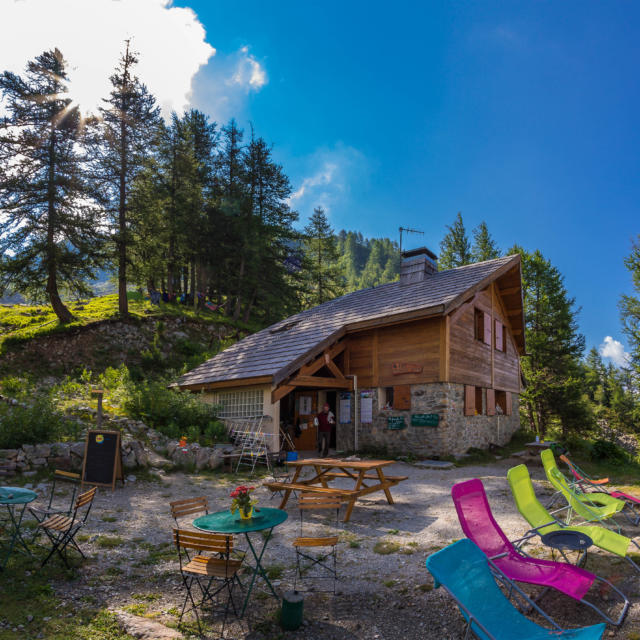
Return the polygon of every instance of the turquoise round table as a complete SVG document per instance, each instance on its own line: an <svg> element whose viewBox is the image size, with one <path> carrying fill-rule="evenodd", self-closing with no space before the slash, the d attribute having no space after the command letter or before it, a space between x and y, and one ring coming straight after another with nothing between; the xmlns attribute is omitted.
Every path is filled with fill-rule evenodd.
<svg viewBox="0 0 640 640"><path fill-rule="evenodd" d="M11 525L10 534L10 539L3 556L0 560L0 572L4 569L17 542L19 542L29 555L32 555L20 533L20 529L25 510L27 505L37 498L37 494L32 490L16 487L0 487L0 505L6 506L8 511ZM16 516L16 511L20 513Z"/></svg>
<svg viewBox="0 0 640 640"><path fill-rule="evenodd" d="M238 512L232 514L229 510L221 511L196 518L193 522L193 527L206 532L236 535L243 534L255 561L255 565L241 612L240 617L244 615L257 576L261 577L266 583L274 598L279 599L262 566L261 561L270 538L272 529L285 521L289 515L281 509L262 507L254 510L254 516L247 520L241 519ZM259 555L251 540L250 533L258 532L269 530L269 535L265 536Z"/></svg>

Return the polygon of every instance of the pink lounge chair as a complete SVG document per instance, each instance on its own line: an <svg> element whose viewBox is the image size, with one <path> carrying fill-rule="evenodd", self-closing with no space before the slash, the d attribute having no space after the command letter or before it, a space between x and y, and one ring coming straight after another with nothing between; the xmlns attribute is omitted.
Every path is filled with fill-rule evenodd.
<svg viewBox="0 0 640 640"><path fill-rule="evenodd" d="M482 482L478 479L474 479L455 484L452 488L452 496L461 526L465 535L476 544L504 575L510 581L527 583L555 589L595 610L608 623L618 626L622 623L629 607L629 601L617 588L607 581L581 568L568 564L528 557L519 552L508 539L493 517ZM615 621L592 603L584 598L596 580L604 583L620 596L624 603L623 610Z"/></svg>

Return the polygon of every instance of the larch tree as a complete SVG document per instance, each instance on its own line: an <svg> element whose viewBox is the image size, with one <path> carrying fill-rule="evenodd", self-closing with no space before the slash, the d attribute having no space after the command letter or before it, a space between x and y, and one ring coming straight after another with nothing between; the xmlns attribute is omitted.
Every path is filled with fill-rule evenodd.
<svg viewBox="0 0 640 640"><path fill-rule="evenodd" d="M94 149L94 178L100 189L103 203L112 223L112 237L115 247L115 261L117 268L119 313L128 315L127 288L127 272L131 240L130 227L130 200L134 182L145 166L145 161L152 151L154 138L160 119L160 111L153 96L134 74L134 68L138 61L137 55L130 49L130 41L126 40L124 53L110 79L112 90L100 110L100 121L96 131Z"/></svg>
<svg viewBox="0 0 640 640"><path fill-rule="evenodd" d="M308 277L308 306L315 306L334 298L342 292L344 278L338 265L337 260L336 239L322 207L316 207L309 221L304 230L304 242L307 265Z"/></svg>
<svg viewBox="0 0 640 640"><path fill-rule="evenodd" d="M559 420L565 436L569 431L583 429L588 421L588 412L582 397L584 382L580 359L585 347L585 337L578 332L576 301L568 295L562 274L537 250L531 253L515 245L509 253L519 253L522 258L522 274L526 325L525 329L527 355L521 358L521 366L527 383L521 395L526 417L532 430L544 437L553 420Z"/></svg>
<svg viewBox="0 0 640 640"><path fill-rule="evenodd" d="M37 299L45 294L60 322L67 323L73 316L60 298L60 285L77 294L87 294L87 283L103 259L102 251L104 236L101 232L100 212L92 198L92 193L84 171L83 138L85 132L83 119L68 94L68 79L66 63L61 52L57 49L44 53L28 63L24 77L8 72L0 74L0 87L8 114L0 123L0 267L0 288L27 293Z"/></svg>
<svg viewBox="0 0 640 640"><path fill-rule="evenodd" d="M640 377L640 235L634 243L633 242L631 253L625 260L625 265L631 274L635 294L623 295L620 301L619 306L623 327L623 331L627 337L631 351L630 358L630 365L637 377Z"/></svg>
<svg viewBox="0 0 640 640"><path fill-rule="evenodd" d="M439 268L445 270L469 264L473 261L470 244L462 218L461 212L458 213L452 226L447 225L448 232L440 243L440 255L438 261Z"/></svg>
<svg viewBox="0 0 640 640"><path fill-rule="evenodd" d="M500 250L489 232L486 222L482 221L477 227L473 229L473 244L471 250L471 255L473 262L480 262L493 259L498 258L502 255Z"/></svg>

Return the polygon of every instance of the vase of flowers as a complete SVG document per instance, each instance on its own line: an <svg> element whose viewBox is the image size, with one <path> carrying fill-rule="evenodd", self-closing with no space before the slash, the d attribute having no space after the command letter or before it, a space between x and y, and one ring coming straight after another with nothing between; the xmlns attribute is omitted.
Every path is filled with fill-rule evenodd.
<svg viewBox="0 0 640 640"><path fill-rule="evenodd" d="M254 506L256 505L258 501L254 499L252 499L251 494L255 489L255 487L249 487L241 485L231 492L230 497L232 496L231 511L234 515L236 511L239 511L241 519L250 519L253 515Z"/></svg>

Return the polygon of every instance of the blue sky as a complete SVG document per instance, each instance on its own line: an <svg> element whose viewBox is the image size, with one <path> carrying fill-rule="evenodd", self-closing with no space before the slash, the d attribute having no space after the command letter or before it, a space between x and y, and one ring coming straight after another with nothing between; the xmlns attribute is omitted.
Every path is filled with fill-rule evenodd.
<svg viewBox="0 0 640 640"><path fill-rule="evenodd" d="M2 66L21 73L27 60L56 45L61 48L72 67L71 93L89 111L108 90L108 77L126 36L140 53L138 74L158 98L165 114L193 105L221 123L233 116L247 129L250 122L270 143L293 183L292 203L304 223L316 205L324 206L334 227L359 230L367 235L397 238L399 225L422 229L426 234L408 239L411 247L423 242L437 253L447 226L461 210L469 233L483 219L503 250L517 242L531 250L538 248L565 274L567 288L581 308L580 323L589 347L601 345L609 335L608 353L620 360L624 347L617 307L620 294L631 292L631 278L622 263L640 229L638 205L640 195L637 115L640 111L639 37L640 4L632 2L381 2L194 0L94 0L88 13L85 0L65 0L65 13L49 0L1 0L5 33L0 45Z"/></svg>
<svg viewBox="0 0 640 640"><path fill-rule="evenodd" d="M236 116L245 126L251 120L259 133L271 141L296 190L305 189L293 201L304 220L317 204L327 207L334 228L357 229L368 235L396 237L399 224L424 230L425 236L409 240L438 250L445 228L460 210L469 231L483 219L503 249L517 242L530 249L539 248L565 275L567 288L581 307L580 324L589 346L601 344L607 335L623 342L616 303L621 293L631 291L631 280L622 262L639 230L638 204L640 195L637 115L640 111L638 30L640 6L630 2L607 3L563 2L509 3L473 2L439 3L313 2L190 2L218 53L194 78L193 104L206 111L215 87L221 58L245 46L267 75L265 84L237 105Z"/></svg>

